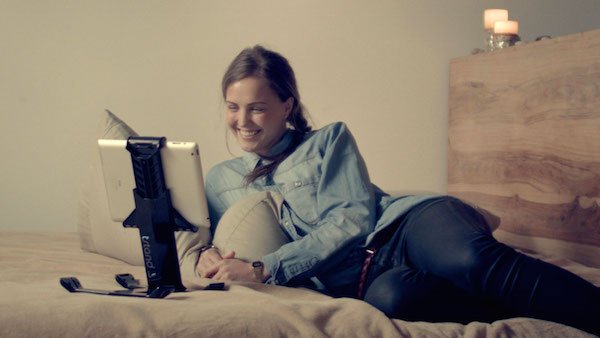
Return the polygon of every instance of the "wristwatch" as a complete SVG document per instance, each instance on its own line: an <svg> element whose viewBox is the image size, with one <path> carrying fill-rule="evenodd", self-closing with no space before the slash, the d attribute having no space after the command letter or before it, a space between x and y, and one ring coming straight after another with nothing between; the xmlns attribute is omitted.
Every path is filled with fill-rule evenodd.
<svg viewBox="0 0 600 338"><path fill-rule="evenodd" d="M264 265L262 261L254 261L251 263L253 269L256 280L262 283L263 281L263 275Z"/></svg>

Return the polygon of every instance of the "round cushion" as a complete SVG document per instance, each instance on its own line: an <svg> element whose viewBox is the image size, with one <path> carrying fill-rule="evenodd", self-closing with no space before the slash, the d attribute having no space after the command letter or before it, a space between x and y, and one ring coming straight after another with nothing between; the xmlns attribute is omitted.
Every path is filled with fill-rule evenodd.
<svg viewBox="0 0 600 338"><path fill-rule="evenodd" d="M228 209L221 218L215 230L213 243L223 254L232 250L236 253L235 257L249 262L259 260L265 255L275 251L290 240L280 225L279 220L283 198L279 193L268 191L263 191L246 196Z"/></svg>

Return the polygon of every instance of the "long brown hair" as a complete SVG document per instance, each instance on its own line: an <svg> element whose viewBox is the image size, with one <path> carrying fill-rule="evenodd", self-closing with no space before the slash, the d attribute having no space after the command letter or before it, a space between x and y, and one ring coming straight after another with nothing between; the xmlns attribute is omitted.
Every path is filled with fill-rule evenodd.
<svg viewBox="0 0 600 338"><path fill-rule="evenodd" d="M255 168L245 176L245 184L248 185L260 177L272 174L280 163L291 154L302 141L305 134L312 129L305 116L305 110L301 102L294 72L287 59L278 53L267 49L259 45L242 50L233 60L224 74L222 81L222 95L225 100L227 88L232 84L245 78L253 76L263 78L268 82L270 87L282 102L291 97L293 98L293 105L287 120L288 125L293 129L293 138L288 147L281 153L265 159L270 160L269 164Z"/></svg>

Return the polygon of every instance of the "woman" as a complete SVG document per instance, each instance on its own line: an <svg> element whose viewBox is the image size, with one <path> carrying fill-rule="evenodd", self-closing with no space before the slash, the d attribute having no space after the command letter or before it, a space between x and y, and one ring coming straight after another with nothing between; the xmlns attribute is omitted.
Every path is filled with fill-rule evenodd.
<svg viewBox="0 0 600 338"><path fill-rule="evenodd" d="M200 276L221 280L253 281L284 285L306 284L311 279L323 284L325 291L334 296L362 298L392 317L413 320L469 322L473 320L490 321L511 316L526 316L564 323L598 334L600 330L594 315L598 313L600 294L598 288L565 270L521 254L494 239L482 215L457 199L446 196L416 196L390 197L370 182L366 167L350 132L343 123L335 123L313 132L305 118L293 71L285 57L259 46L242 51L233 61L223 77L222 92L227 107L226 123L246 155L226 161L214 167L207 175L206 186L212 223L216 225L226 209L243 197L257 191L272 190L281 193L285 200L280 222L292 241L262 258L261 262L246 262L235 258L235 252L222 252L214 246L202 248L197 267Z"/></svg>

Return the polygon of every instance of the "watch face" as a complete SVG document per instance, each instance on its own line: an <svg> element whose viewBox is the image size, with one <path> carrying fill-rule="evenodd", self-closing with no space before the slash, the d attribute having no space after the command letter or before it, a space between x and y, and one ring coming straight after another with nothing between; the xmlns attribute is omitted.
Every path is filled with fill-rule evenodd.
<svg viewBox="0 0 600 338"><path fill-rule="evenodd" d="M252 261L252 266L255 268L262 267L263 265L264 264L260 261L254 261L253 263Z"/></svg>

